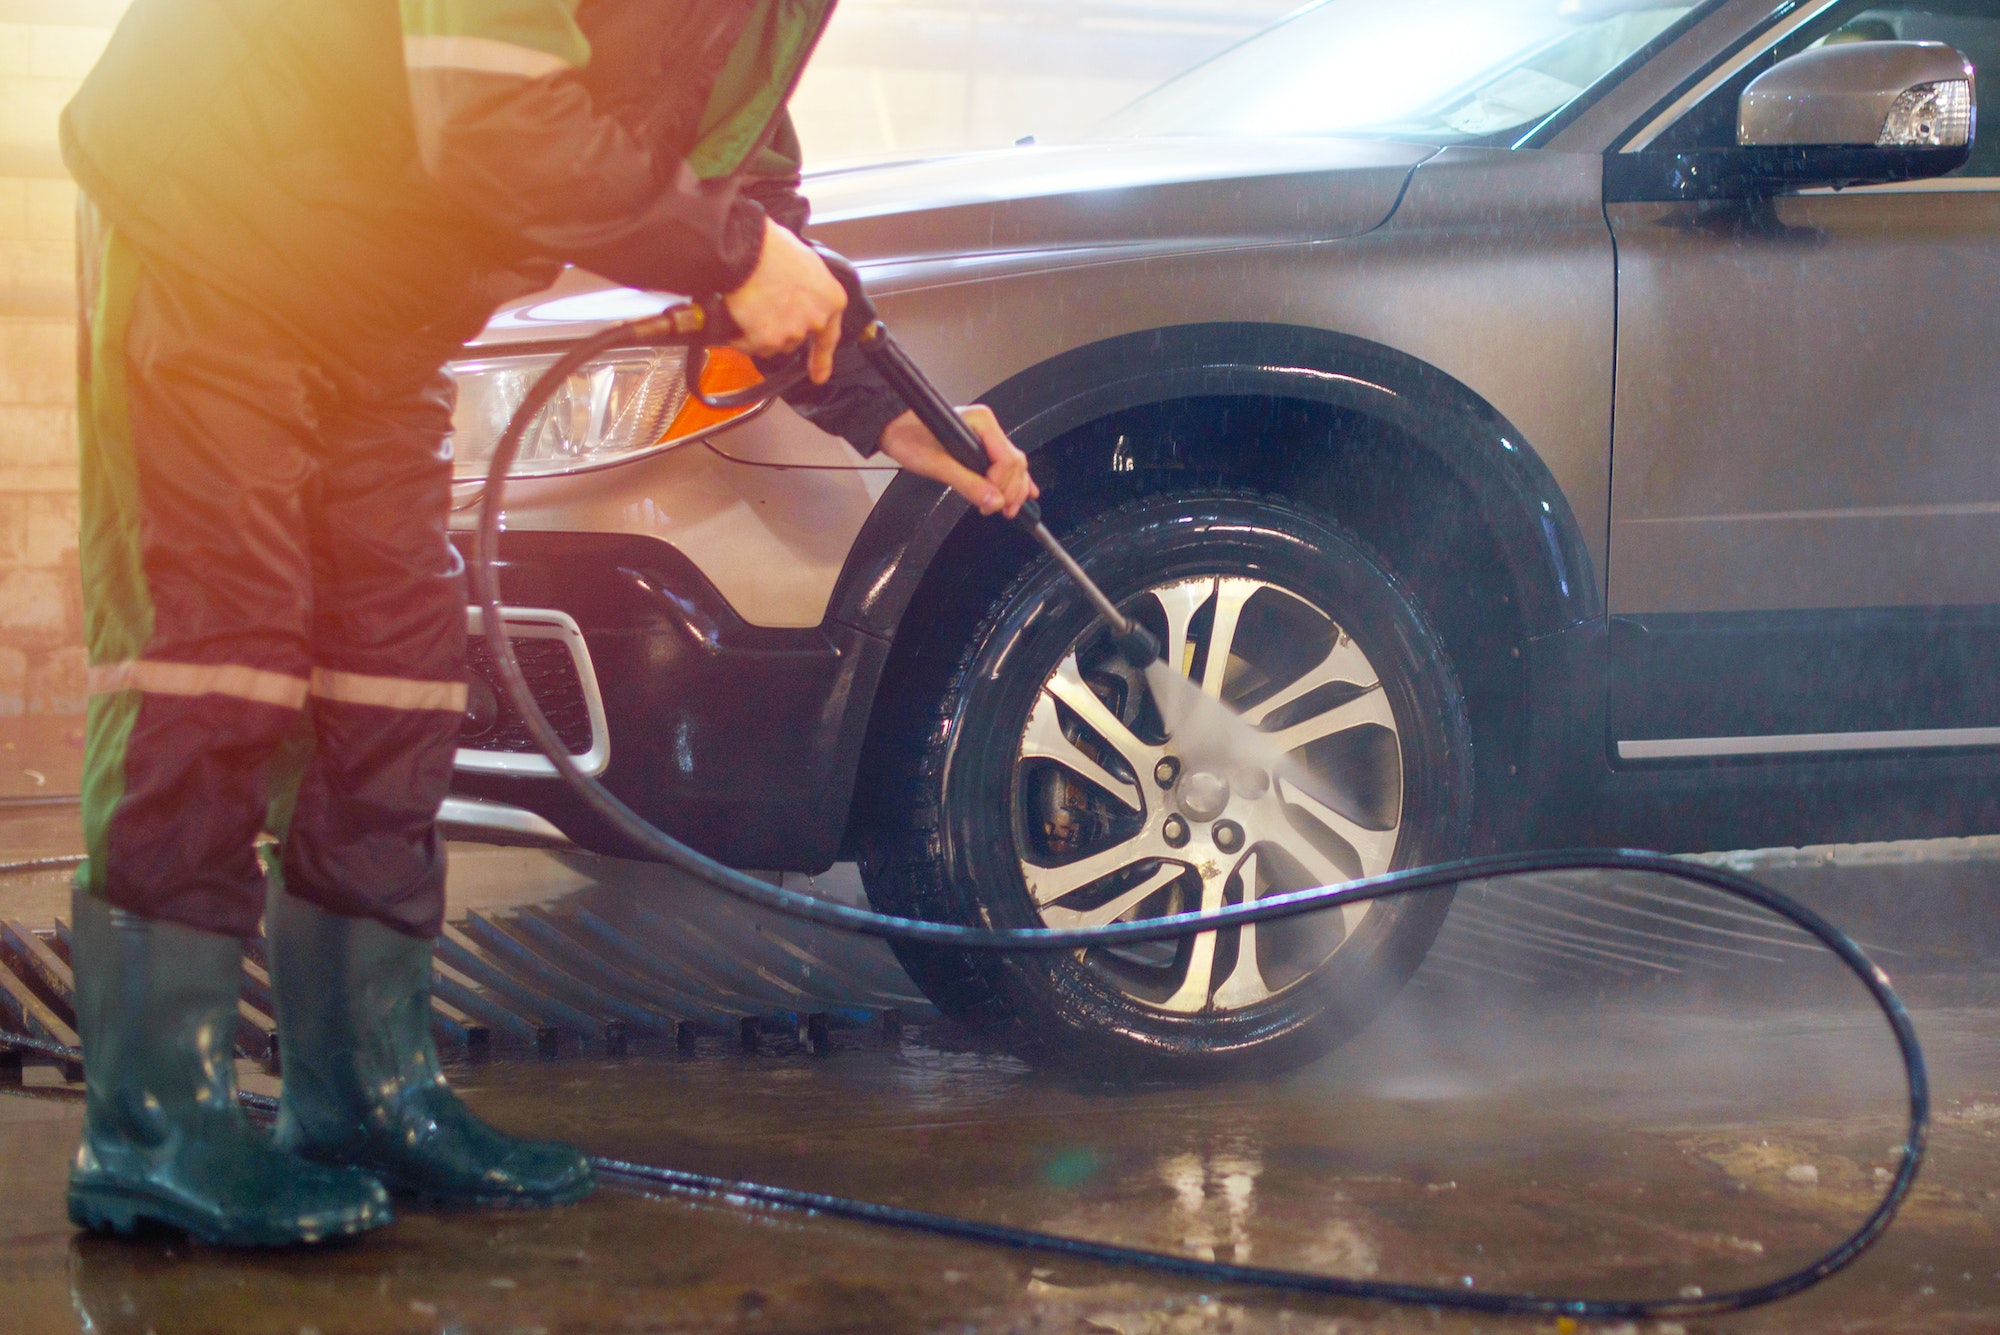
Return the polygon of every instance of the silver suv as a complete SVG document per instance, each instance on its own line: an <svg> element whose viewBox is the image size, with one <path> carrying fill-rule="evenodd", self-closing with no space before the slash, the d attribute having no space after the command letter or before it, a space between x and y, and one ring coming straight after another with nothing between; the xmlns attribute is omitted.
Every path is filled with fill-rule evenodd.
<svg viewBox="0 0 2000 1335"><path fill-rule="evenodd" d="M815 236L858 260L895 331L951 394L990 403L1034 459L1050 520L1194 681L1270 734L1293 774L1194 771L1089 612L1017 534L811 428L783 407L728 420L690 400L677 354L615 354L577 375L537 428L507 495L504 586L528 675L574 752L649 820L738 866L813 871L853 858L879 908L963 922L1068 925L1147 917L1499 848L1614 843L1685 849L1971 833L2000 827L2000 193L2000 159L1972 134L2000 48L2000 1L1325 0L1139 100L1093 139L818 175ZM1427 950L1449 903L1434 897L1133 950L1017 960L908 949L903 962L940 1008L1092 1068L1199 1074L1302 1060L1364 1023ZM469 480L528 383L569 341L663 302L580 274L500 315L459 367L458 459ZM452 818L628 852L551 778L477 659ZM755 375L722 356L706 372L718 388Z"/></svg>

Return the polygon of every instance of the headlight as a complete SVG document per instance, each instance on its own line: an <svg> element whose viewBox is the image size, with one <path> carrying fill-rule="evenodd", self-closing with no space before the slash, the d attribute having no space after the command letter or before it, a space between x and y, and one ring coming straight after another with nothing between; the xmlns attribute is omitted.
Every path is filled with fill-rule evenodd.
<svg viewBox="0 0 2000 1335"><path fill-rule="evenodd" d="M573 371L527 429L509 476L543 476L584 470L622 462L690 438L749 411L725 413L709 409L689 396L683 348L613 350ZM558 352L520 356L499 356L456 362L449 367L458 388L453 420L454 476L461 481L483 478L508 423L539 378L561 358ZM755 383L759 375L746 357L720 349L710 355L705 385L711 393Z"/></svg>

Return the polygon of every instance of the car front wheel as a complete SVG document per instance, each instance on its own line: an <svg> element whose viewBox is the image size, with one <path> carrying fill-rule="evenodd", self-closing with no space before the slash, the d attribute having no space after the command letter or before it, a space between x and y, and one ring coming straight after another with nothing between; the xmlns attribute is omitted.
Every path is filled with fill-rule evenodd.
<svg viewBox="0 0 2000 1335"><path fill-rule="evenodd" d="M1446 859L1462 853L1471 805L1470 737L1462 694L1442 646L1412 599L1357 540L1329 521L1272 498L1218 493L1148 499L1103 515L1073 535L1072 548L1119 605L1159 637L1169 666L1260 734L1251 754L1203 752L1173 704L1164 711L1081 596L1047 560L1031 565L1002 592L912 729L868 833L864 870L871 899L883 910L971 925L1081 927L1216 907ZM1425 893L1161 943L1059 954L996 954L900 946L906 968L947 1015L1004 1030L1035 1055L1102 1076L1198 1079L1294 1065L1325 1052L1367 1024L1420 962L1449 906L1449 893Z"/></svg>

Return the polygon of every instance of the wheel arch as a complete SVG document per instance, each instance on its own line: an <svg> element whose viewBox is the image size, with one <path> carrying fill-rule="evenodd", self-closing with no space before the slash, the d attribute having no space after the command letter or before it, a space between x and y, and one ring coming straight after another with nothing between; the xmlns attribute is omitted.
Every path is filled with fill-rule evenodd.
<svg viewBox="0 0 2000 1335"><path fill-rule="evenodd" d="M1488 401L1440 369L1381 344L1325 330L1273 324L1209 323L1157 329L1077 348L1008 378L984 396L1018 443L1035 455L1048 515L1057 528L1150 485L1143 473L1180 473L1191 481L1263 487L1332 514L1378 550L1397 575L1423 588L1411 568L1429 563L1439 574L1463 565L1476 587L1458 598L1476 605L1499 589L1503 611L1426 608L1456 655L1494 659L1492 684L1466 681L1489 760L1480 776L1485 787L1526 747L1514 706L1525 705L1520 645L1603 617L1603 602L1594 564L1568 499L1530 442ZM946 619L955 593L976 593L982 572L1016 568L1033 554L1028 542L1006 526L968 524L969 507L931 483L906 475L896 479L863 528L836 589L829 618L895 642L875 697L897 692L930 637L911 629ZM1158 431L1164 425L1228 445L1223 457L1149 469L1135 456L1129 478L1109 473L1104 461L1122 427ZM867 750L894 721L878 717L868 724ZM1245 439L1258 439L1261 450L1241 451Z"/></svg>
<svg viewBox="0 0 2000 1335"><path fill-rule="evenodd" d="M1466 485L1495 529L1512 582L1520 592L1524 633L1541 635L1602 616L1603 604L1593 561L1567 498L1530 441L1486 400L1438 368L1378 343L1324 330L1285 325L1214 323L1178 326L1115 338L1073 350L1008 378L984 396L1016 441L1032 454L1056 445L1099 422L1133 410L1199 399L1286 400L1341 409L1384 426L1431 454ZM935 485L906 474L896 479L860 533L831 600L830 619L891 637L944 544L971 511Z"/></svg>

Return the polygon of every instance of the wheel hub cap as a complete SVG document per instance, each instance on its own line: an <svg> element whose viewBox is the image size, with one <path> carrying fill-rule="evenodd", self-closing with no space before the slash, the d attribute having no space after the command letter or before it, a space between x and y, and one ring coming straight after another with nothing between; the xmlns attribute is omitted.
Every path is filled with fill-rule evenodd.
<svg viewBox="0 0 2000 1335"><path fill-rule="evenodd" d="M1227 809L1231 795L1228 781L1218 774L1203 770L1189 772L1179 786L1177 795L1180 807L1192 820L1203 822L1211 821L1217 818Z"/></svg>

